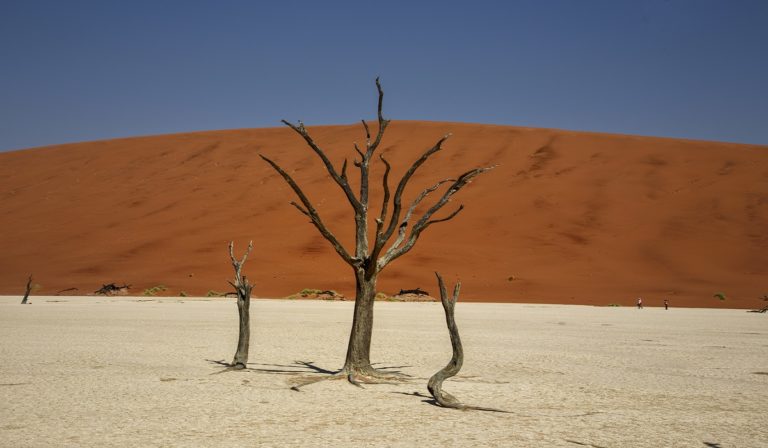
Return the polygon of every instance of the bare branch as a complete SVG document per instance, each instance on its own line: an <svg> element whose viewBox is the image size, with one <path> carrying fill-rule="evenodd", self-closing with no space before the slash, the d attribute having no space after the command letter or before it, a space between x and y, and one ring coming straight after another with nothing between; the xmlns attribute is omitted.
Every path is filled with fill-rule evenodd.
<svg viewBox="0 0 768 448"><path fill-rule="evenodd" d="M443 222L447 221L453 218L457 215L464 209L464 205L460 205L457 210L456 210L446 217L438 219L428 221L424 228L426 229L429 225L436 223Z"/></svg>
<svg viewBox="0 0 768 448"><path fill-rule="evenodd" d="M229 284L237 291L238 287L239 286L235 283L229 280L226 282Z"/></svg>
<svg viewBox="0 0 768 448"><path fill-rule="evenodd" d="M366 139L368 143L369 145L370 143L370 137L371 139L370 131L368 125L365 120L361 120L362 123L364 127L366 134Z"/></svg>
<svg viewBox="0 0 768 448"><path fill-rule="evenodd" d="M285 120L280 120L286 125L302 136L308 145L321 159L331 177L341 188L344 192L353 208L358 212L361 208L361 204L355 196L349 184L345 178L338 174L333 165L324 152L314 141L307 131L302 122L299 122L299 125L295 125Z"/></svg>
<svg viewBox="0 0 768 448"><path fill-rule="evenodd" d="M431 193L438 189L442 185L448 182L455 182L457 179L444 179L429 187L422 191L412 203L407 212L402 222L404 223L408 223L413 213L418 205Z"/></svg>
<svg viewBox="0 0 768 448"><path fill-rule="evenodd" d="M491 170L497 166L493 166L474 169L464 173L453 183L443 195L438 202L428 209L412 228L409 237L403 246L399 247L394 244L378 262L377 264L382 268L395 259L403 255L412 249L422 232L432 224L449 220L456 216L464 208L461 206L447 217L441 219L431 220L432 216L439 210L448 203L453 195L467 185L474 177ZM405 230L401 224L399 239Z"/></svg>
<svg viewBox="0 0 768 448"><path fill-rule="evenodd" d="M235 278L236 282L241 283L241 273L242 267L245 263L249 254L253 248L253 241L251 240L241 260L239 262L234 255L234 242L230 240L229 247L229 253L232 264L235 271Z"/></svg>
<svg viewBox="0 0 768 448"><path fill-rule="evenodd" d="M309 216L312 222L324 238L330 242L336 251L344 261L353 266L359 264L358 260L350 256L335 236L330 232L321 219L315 208L298 185L296 183L289 174L286 173L283 169L270 159L260 154L260 157L273 167L289 185L300 199L305 208L302 212Z"/></svg>
<svg viewBox="0 0 768 448"><path fill-rule="evenodd" d="M459 297L461 287L461 283L459 280L455 285L452 298L453 305L455 306L456 303Z"/></svg>
<svg viewBox="0 0 768 448"><path fill-rule="evenodd" d="M455 179L444 179L429 187L422 191L412 203L405 215L401 223L398 227L398 236L389 251L396 249L401 245L405 238L408 224L413 213L417 207L428 195L436 190L445 183L450 182L455 182Z"/></svg>
<svg viewBox="0 0 768 448"><path fill-rule="evenodd" d="M251 239L249 242L249 245L241 261L241 264L244 264L246 260L253 248L253 242Z"/></svg>
<svg viewBox="0 0 768 448"><path fill-rule="evenodd" d="M295 202L296 201L291 201L290 204L291 205L298 209L301 213L311 218L311 217L308 211L300 205Z"/></svg>
<svg viewBox="0 0 768 448"><path fill-rule="evenodd" d="M432 147L423 153L421 157L415 161L402 177L396 189L393 199L393 213L386 230L382 235L377 235L377 239L374 250L375 253L379 253L383 247L393 234L399 223L402 206L401 202L403 194L408 182L419 167L426 162L429 157L442 149L442 144L449 138L451 134L446 134Z"/></svg>
<svg viewBox="0 0 768 448"><path fill-rule="evenodd" d="M386 129L389 124L389 120L384 119L382 112L384 94L378 76L376 79L376 84L378 95L377 116L379 127L375 140L371 143L369 137L368 150L367 154L369 159L381 142Z"/></svg>
<svg viewBox="0 0 768 448"><path fill-rule="evenodd" d="M361 150L356 142L353 142L354 150L355 148L356 152L360 155L361 159L365 159L365 155ZM360 165L357 163L354 164L359 167Z"/></svg>
<svg viewBox="0 0 768 448"><path fill-rule="evenodd" d="M375 81L378 93L378 102L377 115L379 122L385 121L384 120L382 115L383 97L384 95L383 90L381 86L380 79L378 76Z"/></svg>
<svg viewBox="0 0 768 448"><path fill-rule="evenodd" d="M379 130L377 134L376 139L370 144L368 152L369 157L373 155L374 151L378 148L383 138L384 133L390 122L389 120L382 120L379 124Z"/></svg>
<svg viewBox="0 0 768 448"><path fill-rule="evenodd" d="M347 177L346 173L347 167L347 160L345 157L343 164L340 177L346 181L347 181Z"/></svg>
<svg viewBox="0 0 768 448"><path fill-rule="evenodd" d="M380 237L384 221L387 215L390 196L390 193L388 180L389 174L391 170L391 166L388 161L384 157L382 153L378 156L385 165L385 170L382 181L383 195L380 217L376 221L376 238Z"/></svg>
<svg viewBox="0 0 768 448"><path fill-rule="evenodd" d="M419 220L415 225L412 232L420 231L426 226L433 214L444 206L451 198L454 194L470 183L473 178L483 173L493 169L497 166L493 166L474 169L466 172L459 177L443 195L438 202L431 207Z"/></svg>

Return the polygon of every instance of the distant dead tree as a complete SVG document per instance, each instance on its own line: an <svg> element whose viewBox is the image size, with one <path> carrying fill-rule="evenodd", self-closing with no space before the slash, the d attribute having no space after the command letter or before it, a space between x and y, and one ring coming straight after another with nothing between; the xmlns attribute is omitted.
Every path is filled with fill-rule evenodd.
<svg viewBox="0 0 768 448"><path fill-rule="evenodd" d="M401 289L398 293L398 295L402 295L411 294L418 295L427 296L430 294L429 293L417 287L418 288L412 289Z"/></svg>
<svg viewBox="0 0 768 448"><path fill-rule="evenodd" d="M230 241L229 248L229 254L235 273L234 281L229 282L235 289L237 296L237 302L239 317L239 334L237 348L232 362L231 367L235 369L246 369L247 365L249 353L250 331L250 318L249 313L251 293L253 286L241 272L244 264L253 247L252 240L241 260L237 260L234 255L234 243Z"/></svg>
<svg viewBox="0 0 768 448"><path fill-rule="evenodd" d="M764 313L768 312L768 304L766 304L766 305L759 309L750 310L749 312L760 313ZM765 296L760 297L761 300L768 302L768 295L763 295Z"/></svg>
<svg viewBox="0 0 768 448"><path fill-rule="evenodd" d="M437 278L440 291L440 297L445 314L452 347L452 357L450 361L446 366L431 377L428 382L428 390L437 403L441 406L448 408L467 410L477 410L497 412L507 412L498 409L466 405L462 403L452 395L442 390L442 384L445 380L454 376L459 372L463 364L464 357L463 348L457 326L455 320L455 306L460 293L461 283L457 282L453 291L453 295L449 297L443 280L439 273L435 273Z"/></svg>
<svg viewBox="0 0 768 448"><path fill-rule="evenodd" d="M110 296L115 295L123 295L127 294L131 286L128 284L118 285L114 283L108 283L110 284L105 284L99 289L94 292L95 294L102 295Z"/></svg>
<svg viewBox="0 0 768 448"><path fill-rule="evenodd" d="M32 289L32 275L30 274L27 281L25 293L23 298L21 302L21 304L28 304L28 298L30 293Z"/></svg>
<svg viewBox="0 0 768 448"><path fill-rule="evenodd" d="M369 219L371 211L369 204L369 180L371 165L390 121L382 117L383 92L378 77L375 83L378 91L378 129L374 138L366 121L362 120L366 141L365 148L361 148L355 143L354 148L359 158L352 162L360 171L359 194L355 193L348 177L346 158L338 170L299 120L298 124L281 121L302 137L311 150L319 157L331 178L343 192L354 212L355 230L355 251L347 250L327 227L312 202L289 174L275 162L265 156L260 155L290 186L300 201L290 203L307 217L325 239L329 241L336 252L354 271L356 283L356 294L352 326L344 365L337 375L356 383L358 378L365 381L389 376L371 366L370 351L373 321L373 307L379 273L390 263L409 252L414 246L422 233L433 224L450 220L463 210L463 204L444 217L434 218L435 214L447 204L455 194L479 175L495 167L474 168L453 179L443 179L420 192L409 206L403 207L403 196L409 182L418 169L433 155L441 150L444 143L450 135L445 135L413 162L402 176L392 196L389 185L390 165L383 155L378 156L384 166L382 186L383 198L379 213L373 216L375 224L372 240L369 244ZM415 210L428 195L441 188L445 184L449 185L437 201L422 214L415 222L411 221ZM395 240L386 248L393 236Z"/></svg>

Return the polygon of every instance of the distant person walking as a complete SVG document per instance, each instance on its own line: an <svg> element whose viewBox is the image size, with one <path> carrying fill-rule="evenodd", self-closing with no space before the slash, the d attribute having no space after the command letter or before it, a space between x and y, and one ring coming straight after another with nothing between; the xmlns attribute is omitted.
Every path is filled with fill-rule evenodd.
<svg viewBox="0 0 768 448"><path fill-rule="evenodd" d="M668 299L664 299L664 304L665 310L668 310L669 304L669 303Z"/></svg>
<svg viewBox="0 0 768 448"><path fill-rule="evenodd" d="M637 301L637 308L639 309L643 309L643 303L642 298L638 298Z"/></svg>

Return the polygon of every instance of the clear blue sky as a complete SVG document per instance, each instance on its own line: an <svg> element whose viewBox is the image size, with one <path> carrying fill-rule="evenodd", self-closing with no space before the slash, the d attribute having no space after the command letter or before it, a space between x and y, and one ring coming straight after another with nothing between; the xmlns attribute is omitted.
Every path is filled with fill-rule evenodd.
<svg viewBox="0 0 768 448"><path fill-rule="evenodd" d="M620 1L376 1L149 1L1 0L0 5L0 150L95 139L213 129L280 126L279 119L302 119L308 124L344 124L373 116L375 101L374 77L380 74L386 94L385 114L393 119L473 122L768 144L768 0Z"/></svg>

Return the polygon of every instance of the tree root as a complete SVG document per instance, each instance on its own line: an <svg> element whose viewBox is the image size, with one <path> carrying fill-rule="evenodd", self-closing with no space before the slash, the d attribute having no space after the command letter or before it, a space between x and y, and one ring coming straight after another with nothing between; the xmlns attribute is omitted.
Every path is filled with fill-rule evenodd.
<svg viewBox="0 0 768 448"><path fill-rule="evenodd" d="M345 379L345 376L340 373L336 373L329 376L315 377L307 380L301 381L289 388L295 392L300 392L303 387L311 385L317 383L325 381L340 380Z"/></svg>
<svg viewBox="0 0 768 448"><path fill-rule="evenodd" d="M399 372L388 372L368 367L370 368L357 370L344 369L327 376L317 377L315 376L307 378L294 385L289 389L299 392L304 387L324 381L345 380L357 387L365 389L364 384L399 384L410 380L410 376Z"/></svg>
<svg viewBox="0 0 768 448"><path fill-rule="evenodd" d="M228 363L222 360L208 360L209 362L225 367L223 370L218 371L211 374L212 375L220 374L233 371L243 371L248 370L247 366L240 363L236 364Z"/></svg>

